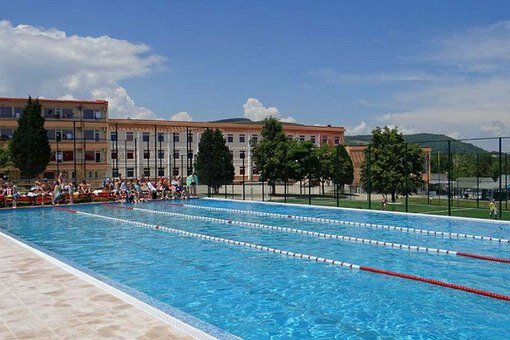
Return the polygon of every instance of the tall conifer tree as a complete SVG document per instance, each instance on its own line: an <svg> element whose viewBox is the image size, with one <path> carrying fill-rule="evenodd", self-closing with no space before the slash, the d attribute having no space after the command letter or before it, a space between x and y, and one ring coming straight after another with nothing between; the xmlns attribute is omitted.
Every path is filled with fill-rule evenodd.
<svg viewBox="0 0 510 340"><path fill-rule="evenodd" d="M21 171L21 178L33 178L40 174L44 171L50 160L51 156L51 150L47 136L47 132L44 127L45 118L42 115L41 106L38 99L33 100L30 96L21 116L18 120L18 126L14 131L12 138L9 144L9 152L14 166Z"/></svg>

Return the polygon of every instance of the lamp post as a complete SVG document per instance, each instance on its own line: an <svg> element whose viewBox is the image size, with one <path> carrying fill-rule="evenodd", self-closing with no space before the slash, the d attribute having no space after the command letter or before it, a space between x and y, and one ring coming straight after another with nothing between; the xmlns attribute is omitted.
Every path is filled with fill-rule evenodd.
<svg viewBox="0 0 510 340"><path fill-rule="evenodd" d="M61 139L61 133L60 131L56 131L56 153L57 171L57 176L58 176L60 172L59 167L60 160L59 149L59 143Z"/></svg>

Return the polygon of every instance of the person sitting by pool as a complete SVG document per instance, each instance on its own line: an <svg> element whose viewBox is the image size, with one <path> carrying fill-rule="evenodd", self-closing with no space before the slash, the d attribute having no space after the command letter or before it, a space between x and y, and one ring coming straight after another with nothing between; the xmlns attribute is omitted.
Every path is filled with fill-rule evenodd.
<svg viewBox="0 0 510 340"><path fill-rule="evenodd" d="M90 184L87 183L86 180L84 180L80 183L79 188L79 193L82 194L90 194Z"/></svg>
<svg viewBox="0 0 510 340"><path fill-rule="evenodd" d="M183 187L181 194L181 199L187 199L191 196L190 195L186 187Z"/></svg>
<svg viewBox="0 0 510 340"><path fill-rule="evenodd" d="M489 215L490 219L495 218L493 219L497 219L498 215L497 207L496 206L495 201L493 198L489 204Z"/></svg>
<svg viewBox="0 0 510 340"><path fill-rule="evenodd" d="M47 179L45 178L42 183L40 190L41 194L41 205L44 205L44 198L47 196L51 196L51 187L49 184Z"/></svg>

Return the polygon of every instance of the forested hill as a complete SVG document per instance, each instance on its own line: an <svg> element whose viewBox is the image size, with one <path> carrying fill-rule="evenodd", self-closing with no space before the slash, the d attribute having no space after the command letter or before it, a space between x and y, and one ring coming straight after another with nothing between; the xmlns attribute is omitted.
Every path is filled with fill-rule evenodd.
<svg viewBox="0 0 510 340"><path fill-rule="evenodd" d="M404 135L405 141L412 143L416 143L423 147L431 147L433 152L438 152L444 153L448 152L448 140L451 140L451 149L452 153L476 154L477 153L486 153L489 152L470 143L459 141L445 135L439 134L421 133L419 134ZM345 144L358 145L368 144L371 136L369 135L354 135L352 136L345 136Z"/></svg>

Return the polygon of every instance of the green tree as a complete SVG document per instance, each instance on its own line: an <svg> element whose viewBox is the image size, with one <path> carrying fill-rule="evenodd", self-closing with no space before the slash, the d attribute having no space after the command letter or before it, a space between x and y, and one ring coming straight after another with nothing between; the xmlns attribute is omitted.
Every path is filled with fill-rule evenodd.
<svg viewBox="0 0 510 340"><path fill-rule="evenodd" d="M264 125L261 131L261 140L253 146L253 153L254 161L260 172L260 179L264 181L268 181L271 186L273 195L275 192L275 185L277 181L282 181L288 179L288 175L291 170L288 166L289 154L289 148L290 144L283 130L283 126L279 120L272 117L264 119Z"/></svg>
<svg viewBox="0 0 510 340"><path fill-rule="evenodd" d="M321 188L323 196L325 193L325 182L329 180L333 177L334 173L334 160L333 156L332 149L329 145L324 144L319 147L315 149L313 156L314 162L315 164L313 177L321 183Z"/></svg>
<svg viewBox="0 0 510 340"><path fill-rule="evenodd" d="M417 144L407 144L404 140L403 135L399 133L397 128L390 129L387 126L383 128L378 127L372 131L372 135L369 145L365 151L365 160L362 166L361 177L364 188L384 194L391 194L392 202L395 202L397 193L403 195L416 193L418 188L423 184L422 177L425 159L421 149Z"/></svg>
<svg viewBox="0 0 510 340"><path fill-rule="evenodd" d="M0 168L4 168L8 166L12 165L12 163L9 150L8 148L1 148L0 151Z"/></svg>
<svg viewBox="0 0 510 340"><path fill-rule="evenodd" d="M41 113L41 107L38 99L34 100L29 96L27 104L23 111L23 113L19 119L17 128L15 129L11 140L9 144L9 151L13 164L21 173L21 177L28 178L33 178L43 172L50 161L51 155L51 150L44 125L45 120Z"/></svg>
<svg viewBox="0 0 510 340"><path fill-rule="evenodd" d="M353 182L354 178L354 168L352 160L347 151L344 145L338 145L333 149L332 156L333 160L335 169L334 170L334 174L332 177L334 183L339 185L342 193L344 189L344 186ZM336 157L338 152L338 158Z"/></svg>
<svg viewBox="0 0 510 340"><path fill-rule="evenodd" d="M224 137L219 129L214 130L207 128L202 134L198 147L198 151L196 161L196 171L200 181L206 184L217 193L222 184L227 184L232 182L234 178L234 169L232 157Z"/></svg>

